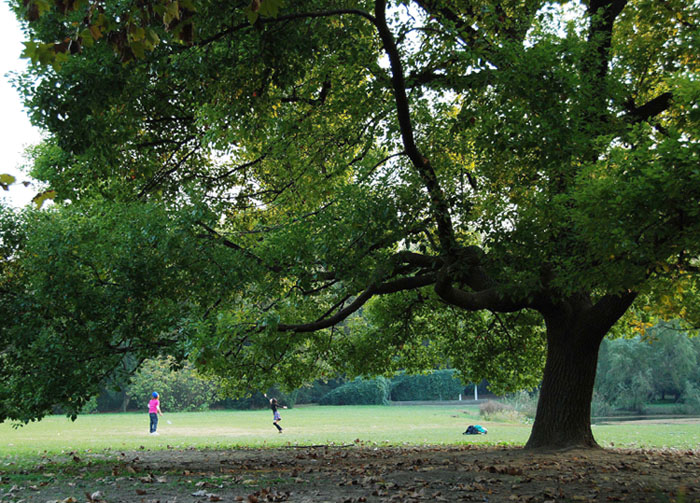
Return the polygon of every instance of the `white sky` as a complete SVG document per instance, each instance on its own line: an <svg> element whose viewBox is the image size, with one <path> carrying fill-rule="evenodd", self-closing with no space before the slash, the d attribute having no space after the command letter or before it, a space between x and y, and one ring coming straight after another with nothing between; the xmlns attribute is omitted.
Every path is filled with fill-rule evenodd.
<svg viewBox="0 0 700 503"><path fill-rule="evenodd" d="M24 38L18 22L5 1L0 1L0 68L0 173L7 173L16 177L18 182L29 180L28 176L19 169L24 161L23 154L26 147L38 143L41 138L39 131L31 125L21 102L20 96L10 83L8 73L22 70L27 65L26 60L20 59ZM0 198L3 198L13 206L22 206L28 203L36 192L36 186L31 186L26 188L20 183L14 183L7 192L0 189Z"/></svg>

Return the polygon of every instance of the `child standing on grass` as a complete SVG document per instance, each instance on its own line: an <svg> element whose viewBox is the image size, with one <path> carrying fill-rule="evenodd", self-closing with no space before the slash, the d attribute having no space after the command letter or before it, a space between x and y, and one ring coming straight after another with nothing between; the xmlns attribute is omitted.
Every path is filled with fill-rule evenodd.
<svg viewBox="0 0 700 503"><path fill-rule="evenodd" d="M281 434L283 430L278 423L282 419L278 411L278 403L276 398L269 398L271 408L273 412L273 425L277 428L279 433ZM284 406L281 408L285 409L288 407ZM265 398L268 398L266 394L264 394Z"/></svg>
<svg viewBox="0 0 700 503"><path fill-rule="evenodd" d="M152 397L149 403L150 431L150 435L158 435L157 431L158 419L158 414L162 414L160 407L159 396L158 392L153 392Z"/></svg>

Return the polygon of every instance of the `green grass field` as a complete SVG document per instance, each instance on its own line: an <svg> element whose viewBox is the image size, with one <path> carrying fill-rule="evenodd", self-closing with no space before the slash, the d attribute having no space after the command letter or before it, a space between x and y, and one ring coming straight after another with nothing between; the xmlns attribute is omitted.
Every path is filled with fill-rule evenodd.
<svg viewBox="0 0 700 503"><path fill-rule="evenodd" d="M52 416L16 429L9 423L0 424L0 458L5 463L45 455L86 451L183 448L275 447L288 445L348 444L357 441L387 445L464 444L523 445L529 436L530 424L489 422L480 419L476 408L452 406L353 406L333 407L312 406L282 410L284 433L279 435L272 424L271 411L220 411L165 414L160 420L158 436L148 435L148 414L140 413L84 415L73 422L62 416ZM620 447L643 447L696 449L700 443L700 424L629 424L593 425L594 434L601 445ZM475 436L461 435L468 424L478 424L488 427L489 435Z"/></svg>

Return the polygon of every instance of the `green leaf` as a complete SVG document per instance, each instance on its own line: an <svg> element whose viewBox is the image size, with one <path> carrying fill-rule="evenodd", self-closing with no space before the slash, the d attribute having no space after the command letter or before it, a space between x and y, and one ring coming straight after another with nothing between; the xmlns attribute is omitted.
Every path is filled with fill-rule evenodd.
<svg viewBox="0 0 700 503"><path fill-rule="evenodd" d="M84 47L92 47L94 44L95 39L93 35L91 30L88 28L85 29L80 32L80 38Z"/></svg>
<svg viewBox="0 0 700 503"><path fill-rule="evenodd" d="M61 68L62 64L66 62L70 58L70 54L66 52L58 52L60 53L56 53L51 64L54 69L58 71Z"/></svg>
<svg viewBox="0 0 700 503"><path fill-rule="evenodd" d="M244 11L250 24L255 24L259 16L259 12L257 11L253 11L249 6L244 9Z"/></svg>
<svg viewBox="0 0 700 503"><path fill-rule="evenodd" d="M135 56L139 59L143 59L145 56L145 43L140 41L134 41L129 45L132 50Z"/></svg>
<svg viewBox="0 0 700 503"><path fill-rule="evenodd" d="M268 17L277 17L278 14L283 2L282 0L265 0L260 3L259 14Z"/></svg>
<svg viewBox="0 0 700 503"><path fill-rule="evenodd" d="M38 11L40 16L50 11L52 6L52 3L48 0L33 0L33 3L38 7Z"/></svg>
<svg viewBox="0 0 700 503"><path fill-rule="evenodd" d="M34 64L38 59L38 43L31 41L23 42L24 48L21 54L21 58L30 59Z"/></svg>

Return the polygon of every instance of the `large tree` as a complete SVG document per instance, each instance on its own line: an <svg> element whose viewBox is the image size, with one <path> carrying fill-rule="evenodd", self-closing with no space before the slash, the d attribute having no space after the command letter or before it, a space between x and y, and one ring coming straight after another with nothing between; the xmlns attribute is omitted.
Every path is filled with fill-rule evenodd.
<svg viewBox="0 0 700 503"><path fill-rule="evenodd" d="M413 0L231 1L28 0L15 2L18 14L28 20L27 54L35 63L19 84L25 89L31 117L51 134L37 151L33 174L55 190L57 204L48 213L31 218L26 237L12 254L18 273L4 279L14 296L6 309L49 325L57 341L84 333L92 350L119 358L133 346L146 354L167 350L192 359L203 369L253 387L277 380L292 385L328 372L379 373L401 368L420 369L448 359L469 378L491 377L505 389L542 380L539 405L528 447L596 446L590 427L590 406L600 342L626 313L697 318L698 308L684 299L695 291L700 182L698 132L698 6L692 0L591 0L586 2ZM51 310L34 301L33 292L62 284L62 275L40 276L54 261L72 282L64 302L49 296ZM31 352L18 349L17 334L3 330L4 360L13 362L15 379ZM50 398L40 395L36 402L74 402L85 378L81 373ZM107 319L122 327L134 315L149 321L144 330L121 330L115 343ZM96 289L102 300L84 314L77 291ZM60 315L62 302L74 306L82 324ZM138 216L127 232L118 216L130 212ZM13 418L10 393L5 394L3 414ZM53 239L63 243L64 254L51 254ZM149 318L146 301L164 311ZM67 374L56 361L47 371ZM539 375L542 352L547 351L543 375Z"/></svg>

